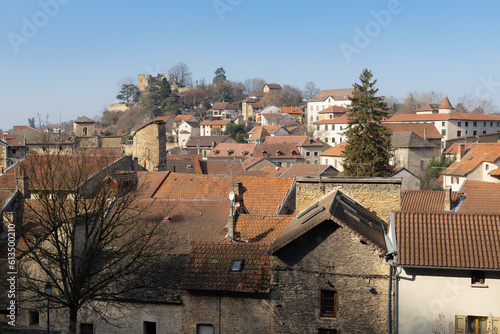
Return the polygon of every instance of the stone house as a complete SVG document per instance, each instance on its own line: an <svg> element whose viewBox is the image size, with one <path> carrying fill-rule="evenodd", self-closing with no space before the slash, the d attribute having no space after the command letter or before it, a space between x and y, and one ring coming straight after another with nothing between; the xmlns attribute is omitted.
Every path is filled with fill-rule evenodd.
<svg viewBox="0 0 500 334"><path fill-rule="evenodd" d="M169 115L164 115L166 116L158 116L157 115L156 120L160 120L165 122L165 131L167 136L172 134L173 130L173 117Z"/></svg>
<svg viewBox="0 0 500 334"><path fill-rule="evenodd" d="M149 123L144 125L135 131L133 135L133 143L126 148L126 153L132 155L136 159L138 164L148 171L162 171L166 169L166 142L165 123L160 120L154 120Z"/></svg>
<svg viewBox="0 0 500 334"><path fill-rule="evenodd" d="M210 152L217 144L222 143L237 143L237 141L228 135L216 136L192 136L187 140L185 148L189 149L196 150L197 154L201 154L206 159L208 152Z"/></svg>
<svg viewBox="0 0 500 334"><path fill-rule="evenodd" d="M258 113L264 108L261 102L258 102L251 98L249 98L242 102L242 112L243 120L244 122L251 121L255 121L256 119L256 114Z"/></svg>
<svg viewBox="0 0 500 334"><path fill-rule="evenodd" d="M330 147L330 146L316 139L312 138L308 136L293 136L269 136L265 138L264 144L285 144L290 143L296 145L301 155L306 163L320 164L320 157L321 153Z"/></svg>
<svg viewBox="0 0 500 334"><path fill-rule="evenodd" d="M394 150L394 156L391 164L396 167L402 167L408 169L412 174L422 177L425 167L433 157L439 154L439 146L436 146L428 141L423 139L413 132L411 130L406 132L393 132L391 139L391 143Z"/></svg>
<svg viewBox="0 0 500 334"><path fill-rule="evenodd" d="M265 134L267 134L271 136L286 136L290 135L290 133L285 127L281 126L255 126L255 127L251 129L248 133L249 137L249 141L251 140L262 141L263 137L262 132L263 134L265 129Z"/></svg>
<svg viewBox="0 0 500 334"><path fill-rule="evenodd" d="M401 178L402 180L401 191L407 190L420 190L421 188L421 180L419 177L412 173L410 171L403 167L395 167L393 173L388 177L397 178Z"/></svg>
<svg viewBox="0 0 500 334"><path fill-rule="evenodd" d="M191 115L180 114L180 115L175 116L172 121L172 134L177 135L178 135L178 129L180 125L183 121L185 122L189 122L194 123L192 122L197 122L199 123L198 119L195 116Z"/></svg>
<svg viewBox="0 0 500 334"><path fill-rule="evenodd" d="M228 102L216 102L213 104L212 111L212 118L215 120L229 120L233 121L237 119L241 114L241 112L238 106L239 105L235 105Z"/></svg>
<svg viewBox="0 0 500 334"><path fill-rule="evenodd" d="M281 85L273 83L264 85L262 91L264 93L276 93L281 91L282 89Z"/></svg>

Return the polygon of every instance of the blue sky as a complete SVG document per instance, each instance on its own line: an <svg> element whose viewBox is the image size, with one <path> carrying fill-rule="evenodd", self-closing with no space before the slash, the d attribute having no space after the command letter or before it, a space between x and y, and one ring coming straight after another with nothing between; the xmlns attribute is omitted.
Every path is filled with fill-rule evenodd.
<svg viewBox="0 0 500 334"><path fill-rule="evenodd" d="M223 66L229 80L242 81L248 78L260 77L270 82L293 85L303 89L306 82L313 81L321 89L348 88L356 81L364 67L372 70L381 94L401 98L411 91L437 91L448 95L453 105L464 94L482 96L500 106L500 71L498 58L500 51L498 16L500 5L497 1L419 1L415 0L365 1L226 0L142 1L49 0L31 1L5 0L0 3L0 43L2 114L0 128L6 130L15 125L26 125L29 117L49 114L49 122L68 121L83 115L93 117L100 114L107 105L115 102L120 80L140 73L151 74L166 72L175 63L184 62L190 67L194 79L212 80L216 68Z"/></svg>

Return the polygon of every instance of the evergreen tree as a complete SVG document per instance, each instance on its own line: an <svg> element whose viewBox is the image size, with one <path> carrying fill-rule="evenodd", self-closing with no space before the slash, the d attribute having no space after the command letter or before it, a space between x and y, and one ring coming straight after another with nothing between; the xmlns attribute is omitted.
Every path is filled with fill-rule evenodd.
<svg viewBox="0 0 500 334"><path fill-rule="evenodd" d="M377 80L370 81L373 76L370 70L364 69L360 77L360 84L355 83L353 95L350 99L352 104L348 107L348 125L345 131L346 141L350 144L345 146L343 168L344 166L344 174L348 176L368 176L381 177L390 175L392 171L392 167L389 162L393 154L391 144L391 131L381 125L382 118L390 116L383 96L376 96L378 90L375 86Z"/></svg>
<svg viewBox="0 0 500 334"><path fill-rule="evenodd" d="M225 74L226 73L222 66L221 68L217 68L215 72L215 76L213 79L213 84L217 84L222 83L227 81L227 78Z"/></svg>
<svg viewBox="0 0 500 334"><path fill-rule="evenodd" d="M147 94L141 95L141 104L144 109L149 112L156 116L162 115L166 112L171 113L177 115L179 111L178 97L174 91L172 91L170 85L167 80L164 79L158 84L149 85L148 88Z"/></svg>
<svg viewBox="0 0 500 334"><path fill-rule="evenodd" d="M119 100L123 102L128 103L134 101L138 98L139 90L138 92L138 87L134 84L123 84L119 94L115 97Z"/></svg>

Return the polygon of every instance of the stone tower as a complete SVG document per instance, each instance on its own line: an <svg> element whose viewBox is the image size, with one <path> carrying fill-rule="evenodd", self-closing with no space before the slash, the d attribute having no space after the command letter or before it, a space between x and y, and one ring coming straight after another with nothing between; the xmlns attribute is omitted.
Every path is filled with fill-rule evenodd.
<svg viewBox="0 0 500 334"><path fill-rule="evenodd" d="M95 125L95 121L85 116L83 116L74 121L74 133L76 137L93 137L94 135Z"/></svg>
<svg viewBox="0 0 500 334"><path fill-rule="evenodd" d="M133 154L134 158L137 158L138 164L149 171L162 171L166 170L166 139L165 122L161 120L153 120L136 131L133 138Z"/></svg>

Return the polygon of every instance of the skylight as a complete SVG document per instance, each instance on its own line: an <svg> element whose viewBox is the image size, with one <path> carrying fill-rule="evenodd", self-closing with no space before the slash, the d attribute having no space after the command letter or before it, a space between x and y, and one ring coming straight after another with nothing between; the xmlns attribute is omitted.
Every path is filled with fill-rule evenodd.
<svg viewBox="0 0 500 334"><path fill-rule="evenodd" d="M233 259L231 264L230 271L233 272L241 272L243 268L244 263L244 259Z"/></svg>

